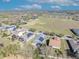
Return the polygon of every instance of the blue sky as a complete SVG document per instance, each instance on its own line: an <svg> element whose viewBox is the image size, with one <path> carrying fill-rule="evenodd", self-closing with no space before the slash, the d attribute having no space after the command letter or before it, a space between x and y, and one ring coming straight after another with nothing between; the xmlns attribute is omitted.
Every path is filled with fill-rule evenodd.
<svg viewBox="0 0 79 59"><path fill-rule="evenodd" d="M38 10L36 9L41 10L79 10L79 0L0 0L0 10L29 10L33 9Z"/></svg>

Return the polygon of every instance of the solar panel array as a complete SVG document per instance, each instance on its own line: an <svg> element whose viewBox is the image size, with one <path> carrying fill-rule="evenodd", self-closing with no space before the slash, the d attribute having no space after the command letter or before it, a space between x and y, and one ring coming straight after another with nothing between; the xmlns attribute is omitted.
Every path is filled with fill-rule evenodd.
<svg viewBox="0 0 79 59"><path fill-rule="evenodd" d="M33 34L32 32L27 32L29 33L25 33L22 37L24 41L28 40Z"/></svg>
<svg viewBox="0 0 79 59"><path fill-rule="evenodd" d="M31 37L31 36L34 34L30 32L30 33L27 34L27 38Z"/></svg>
<svg viewBox="0 0 79 59"><path fill-rule="evenodd" d="M35 42L36 46L37 46L41 45L44 40L45 36L45 35L41 33L40 35L39 33L35 40Z"/></svg>

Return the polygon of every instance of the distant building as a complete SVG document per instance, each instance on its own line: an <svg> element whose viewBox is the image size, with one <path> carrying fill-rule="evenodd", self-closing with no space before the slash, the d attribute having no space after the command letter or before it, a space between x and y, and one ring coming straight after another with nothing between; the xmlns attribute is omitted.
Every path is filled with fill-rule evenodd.
<svg viewBox="0 0 79 59"><path fill-rule="evenodd" d="M37 19L38 17L38 15L36 14L32 14L32 19Z"/></svg>

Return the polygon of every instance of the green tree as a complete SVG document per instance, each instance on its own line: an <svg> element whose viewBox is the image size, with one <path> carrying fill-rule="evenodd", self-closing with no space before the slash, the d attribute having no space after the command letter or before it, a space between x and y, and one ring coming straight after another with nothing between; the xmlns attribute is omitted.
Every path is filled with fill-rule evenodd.
<svg viewBox="0 0 79 59"><path fill-rule="evenodd" d="M36 30L37 29L30 28L29 31L35 32Z"/></svg>
<svg viewBox="0 0 79 59"><path fill-rule="evenodd" d="M2 36L3 37L7 37L8 36L7 33L4 32Z"/></svg>
<svg viewBox="0 0 79 59"><path fill-rule="evenodd" d="M41 57L39 55L39 49L35 49L33 55L33 59L41 59Z"/></svg>
<svg viewBox="0 0 79 59"><path fill-rule="evenodd" d="M19 53L20 46L17 44L9 44L9 45L0 49L0 56L6 57L12 54L13 55L17 55L15 54Z"/></svg>

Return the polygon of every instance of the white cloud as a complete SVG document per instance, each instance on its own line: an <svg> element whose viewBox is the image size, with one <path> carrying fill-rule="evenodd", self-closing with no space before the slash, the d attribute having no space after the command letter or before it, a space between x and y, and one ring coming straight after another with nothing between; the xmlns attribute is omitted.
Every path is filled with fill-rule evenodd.
<svg viewBox="0 0 79 59"><path fill-rule="evenodd" d="M42 9L42 6L37 4L33 4L31 5L22 5L21 8L28 9Z"/></svg>
<svg viewBox="0 0 79 59"><path fill-rule="evenodd" d="M75 3L73 3L73 6L79 6L79 4Z"/></svg>
<svg viewBox="0 0 79 59"><path fill-rule="evenodd" d="M3 2L10 2L12 0L3 0Z"/></svg>
<svg viewBox="0 0 79 59"><path fill-rule="evenodd" d="M52 8L56 8L60 9L60 6L51 6Z"/></svg>
<svg viewBox="0 0 79 59"><path fill-rule="evenodd" d="M28 10L33 9L42 9L42 6L37 4L34 4L30 5L22 5L13 9L14 10L18 10L18 11L22 10L26 10L30 9Z"/></svg>
<svg viewBox="0 0 79 59"><path fill-rule="evenodd" d="M67 6L74 5L72 6L76 5L74 6L79 5L79 0L27 0L31 2L42 3L49 3L58 5Z"/></svg>
<svg viewBox="0 0 79 59"><path fill-rule="evenodd" d="M23 9L19 8L15 8L12 10L16 10L19 11Z"/></svg>
<svg viewBox="0 0 79 59"><path fill-rule="evenodd" d="M59 6L52 6L50 7L54 10L61 10L61 7Z"/></svg>
<svg viewBox="0 0 79 59"><path fill-rule="evenodd" d="M32 7L32 8L36 8L41 9L42 7L42 6L37 4L33 4Z"/></svg>

